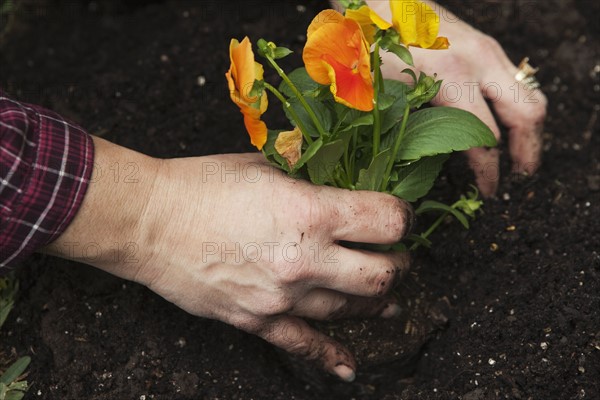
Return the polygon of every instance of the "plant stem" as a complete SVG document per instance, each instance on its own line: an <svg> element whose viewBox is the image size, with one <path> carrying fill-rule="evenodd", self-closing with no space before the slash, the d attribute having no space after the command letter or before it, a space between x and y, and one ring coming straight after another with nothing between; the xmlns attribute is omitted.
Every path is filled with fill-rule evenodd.
<svg viewBox="0 0 600 400"><path fill-rule="evenodd" d="M303 106L319 132L319 135L323 138L327 136L327 134L313 110L306 101L302 94L272 57L267 56L266 58L279 75L283 80L290 88Z"/></svg>
<svg viewBox="0 0 600 400"><path fill-rule="evenodd" d="M410 106L407 104L405 107L403 118L400 130L396 138L393 149L392 156L389 161L384 177L382 184L382 190L385 191L389 182L392 170L396 160L396 157L398 153L405 134L408 118L409 118Z"/></svg>
<svg viewBox="0 0 600 400"><path fill-rule="evenodd" d="M379 93L382 87L382 79L380 53L380 43L376 41L375 45L373 61L374 75L374 99L373 117L374 121L373 126L373 160L379 153L380 144L381 138L381 116L379 110Z"/></svg>
<svg viewBox="0 0 600 400"><path fill-rule="evenodd" d="M296 124L301 131L305 139L310 146L313 142L313 141L308 132L308 131L295 111L291 106L288 100L274 87L268 83L264 81L265 88L269 90L272 93L282 102L284 106L288 111L296 123Z"/></svg>
<svg viewBox="0 0 600 400"><path fill-rule="evenodd" d="M355 184L354 180L355 176L356 156L358 141L358 132L357 128L353 128L352 139L352 151L350 159L350 170L349 172L350 176L350 180L353 186Z"/></svg>
<svg viewBox="0 0 600 400"><path fill-rule="evenodd" d="M447 211L441 215L429 228L427 231L420 235L422 238L427 239L441 224L450 214L451 213ZM409 250L411 251L415 251L416 250L420 247L420 243L416 242L411 246ZM455 209L459 203L457 202L452 205L451 208Z"/></svg>

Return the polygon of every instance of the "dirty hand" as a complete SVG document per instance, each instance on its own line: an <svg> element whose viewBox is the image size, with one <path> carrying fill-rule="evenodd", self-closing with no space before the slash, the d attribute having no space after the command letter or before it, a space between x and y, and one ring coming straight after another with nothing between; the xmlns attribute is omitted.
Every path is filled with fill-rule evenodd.
<svg viewBox="0 0 600 400"><path fill-rule="evenodd" d="M515 79L518 69L509 59L497 41L468 25L449 12L433 2L427 2L440 17L440 35L448 38L451 44L449 50L427 50L411 47L416 69L431 75L435 73L444 81L440 93L433 102L434 105L456 107L472 112L489 126L499 140L500 130L485 99L490 101L501 123L508 128L510 154L513 161L513 172L533 174L540 165L542 146L542 133L546 112L547 99L541 91L529 89ZM499 178L499 149L473 149L467 153L469 162L475 173L478 185L485 196L495 195ZM383 56L383 73L386 78L406 80L406 75L400 72L406 67L396 56L388 53ZM391 21L388 1L373 0L366 2L382 16Z"/></svg>
<svg viewBox="0 0 600 400"><path fill-rule="evenodd" d="M371 192L354 192L312 185L306 182L294 180L267 165L261 154L216 156L173 160L155 160L94 137L96 148L95 170L107 170L116 163L137 165L137 173L130 182L116 182L110 177L97 177L90 186L81 210L68 229L46 252L88 263L121 277L140 282L191 314L220 320L254 334L283 349L320 364L328 371L346 380L353 380L356 366L352 355L338 343L311 328L302 318L323 319L356 316L393 317L399 310L392 297L386 295L409 264L404 253L376 253L349 249L339 245L338 241L384 244L394 244L405 235L412 221L410 206L392 196ZM92 259L68 251L67 244L74 241L96 242L100 248L109 248L116 242L133 244L121 247L126 252L135 249L135 254L99 254Z"/></svg>

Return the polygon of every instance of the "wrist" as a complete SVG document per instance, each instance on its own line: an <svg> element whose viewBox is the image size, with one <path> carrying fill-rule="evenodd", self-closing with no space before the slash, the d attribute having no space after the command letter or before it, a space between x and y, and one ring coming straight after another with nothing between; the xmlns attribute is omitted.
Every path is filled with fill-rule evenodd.
<svg viewBox="0 0 600 400"><path fill-rule="evenodd" d="M92 265L118 276L128 279L136 279L145 261L145 256L140 250L145 248L143 241L147 240L144 230L146 210L152 195L155 180L161 165L162 161L144 155L93 136L95 148L94 171L81 207L71 224L59 238L42 251L46 253Z"/></svg>

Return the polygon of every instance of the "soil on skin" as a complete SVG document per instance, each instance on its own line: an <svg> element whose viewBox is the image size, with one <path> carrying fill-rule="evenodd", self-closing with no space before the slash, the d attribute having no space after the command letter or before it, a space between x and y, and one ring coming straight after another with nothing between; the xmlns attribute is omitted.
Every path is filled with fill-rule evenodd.
<svg viewBox="0 0 600 400"><path fill-rule="evenodd" d="M599 5L592 1L483 1L473 2L456 1L443 3L475 26L497 38L515 64L527 55L540 70L538 77L550 101L545 137L544 166L538 175L529 179L509 177L508 150L503 146L502 181L498 199L486 202L485 211L467 232L453 223L434 236L435 249L417 253L413 267L423 296L449 301L448 324L433 335L417 358L409 377L390 366L368 392L325 394L301 379L271 346L261 340L219 322L192 317L146 289L85 266L37 255L18 269L21 287L16 306L0 335L1 358L31 355L29 399L280 399L349 398L420 399L600 399L600 138L597 118L600 111L600 52ZM174 157L252 151L239 114L229 100L223 76L228 67L227 45L231 37L267 38L297 51L285 64L297 67L307 25L325 1L256 1L140 2L132 0L117 3L24 0L0 50L0 86L18 99L47 106L78 122L92 133L153 156ZM473 180L461 156L455 157L434 192L436 198L452 202ZM385 335L387 325L375 322L367 328L373 337ZM284 123L282 116L270 115L270 123Z"/></svg>

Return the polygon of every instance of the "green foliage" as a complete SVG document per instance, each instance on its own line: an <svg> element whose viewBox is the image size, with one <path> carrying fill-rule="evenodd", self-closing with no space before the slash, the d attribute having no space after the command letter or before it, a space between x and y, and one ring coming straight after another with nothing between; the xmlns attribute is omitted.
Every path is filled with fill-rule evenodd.
<svg viewBox="0 0 600 400"><path fill-rule="evenodd" d="M320 91L323 86L314 81L308 74L305 68L301 67L288 74L289 79L291 80L298 90L302 94L307 97L317 97ZM288 97L295 97L295 93L285 81L282 81L279 87L279 91Z"/></svg>
<svg viewBox="0 0 600 400"><path fill-rule="evenodd" d="M357 9L366 4L367 3L363 0L338 0L341 6L345 8L346 9Z"/></svg>
<svg viewBox="0 0 600 400"><path fill-rule="evenodd" d="M465 229L469 229L469 222L465 215L460 211L455 208L439 202L428 200L429 201L424 201L416 211L416 215L421 215L430 212L440 211L444 213L448 213L453 215L465 228Z"/></svg>
<svg viewBox="0 0 600 400"><path fill-rule="evenodd" d="M410 164L404 167L398 167L398 176L391 193L396 196L410 202L415 202L426 195L432 188L437 177L441 171L444 164L449 156L447 155L440 155L432 157L426 157Z"/></svg>
<svg viewBox="0 0 600 400"><path fill-rule="evenodd" d="M267 42L267 41L263 39L259 39L257 43L258 49L258 53L263 57L270 58L274 60L284 58L293 53L290 49L283 47L278 47L275 43L271 42Z"/></svg>
<svg viewBox="0 0 600 400"><path fill-rule="evenodd" d="M28 389L28 382L18 380L24 373L31 361L30 357L26 356L19 359L8 368L0 377L0 400L19 400L23 398L25 393Z"/></svg>
<svg viewBox="0 0 600 400"><path fill-rule="evenodd" d="M417 160L424 157L451 153L455 151L462 151L477 147L493 147L497 145L495 137L488 127L474 115L469 112L455 108L445 107L434 107L413 113L408 122L402 147L396 157L396 161L409 160Z"/></svg>
<svg viewBox="0 0 600 400"><path fill-rule="evenodd" d="M327 106L332 106L316 100L312 98L305 98L306 103L310 106L326 133L331 131L333 120L332 110ZM319 137L319 128L315 123L298 98L292 97L289 100L290 106L299 118L302 125L308 129L308 134L312 137ZM294 120L289 112L286 109L286 115L294 126L299 122Z"/></svg>
<svg viewBox="0 0 600 400"><path fill-rule="evenodd" d="M5 36L9 31L14 22L14 16L16 12L16 5L14 0L0 0L0 44L2 43Z"/></svg>
<svg viewBox="0 0 600 400"><path fill-rule="evenodd" d="M0 328L2 327L14 305L14 301L16 293L18 289L18 282L14 277L10 276L5 278L0 278Z"/></svg>
<svg viewBox="0 0 600 400"><path fill-rule="evenodd" d="M7 15L14 11L15 7L15 3L14 0L0 0L0 17L3 16Z"/></svg>
<svg viewBox="0 0 600 400"><path fill-rule="evenodd" d="M292 170L292 172L296 172L300 169L316 155L323 146L323 140L324 139L320 138L314 142L310 145L306 149Z"/></svg>
<svg viewBox="0 0 600 400"><path fill-rule="evenodd" d="M344 153L347 144L343 139L339 139L322 146L320 149L307 163L309 177L313 183L321 185L328 184L334 185L336 182L336 172L340 160Z"/></svg>
<svg viewBox="0 0 600 400"><path fill-rule="evenodd" d="M31 361L30 357L22 357L10 366L5 372L0 375L0 400L21 400L28 389L28 385L27 381L18 381L25 371ZM0 328L4 323L8 315L13 308L15 295L18 289L18 282L12 275L5 278L0 278Z"/></svg>
<svg viewBox="0 0 600 400"><path fill-rule="evenodd" d="M312 79L305 68L299 68L287 75L274 60L280 56L287 56L287 51L261 39L258 43L259 53L264 55L283 80L277 89L267 84L257 86L255 90L269 89L283 104L285 113L291 125L299 128L303 135L300 159L292 166L275 150L275 142L280 131L270 131L263 153L273 164L293 175L310 179L313 183L356 190L367 190L385 192L414 203L425 197L430 191L450 154L476 147L494 147L497 141L490 129L473 114L459 109L446 107L419 109L436 97L443 82L423 73L416 74L412 69L403 70L413 79L412 86L396 80L386 80L381 77L379 48L393 53L408 65L414 65L409 49L400 44L398 33L391 29L377 32L375 50L371 56L375 91L373 111L368 112L356 110L336 101L329 86L319 84ZM469 227L468 217L474 217L481 204L475 192L451 206L429 200L422 203L417 213L442 213L440 217L429 230L420 235L411 235L407 241L414 243L412 248L431 245L428 237L449 215L459 221L465 228ZM358 7L362 1L341 1L345 7ZM404 243L397 248L406 248Z"/></svg>
<svg viewBox="0 0 600 400"><path fill-rule="evenodd" d="M373 160L367 169L362 169L359 173L359 178L355 188L358 190L365 190L378 191L383 181L385 170L389 162L391 155L391 149L386 149L373 158Z"/></svg>

